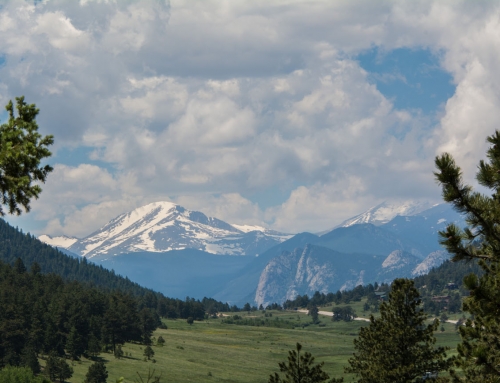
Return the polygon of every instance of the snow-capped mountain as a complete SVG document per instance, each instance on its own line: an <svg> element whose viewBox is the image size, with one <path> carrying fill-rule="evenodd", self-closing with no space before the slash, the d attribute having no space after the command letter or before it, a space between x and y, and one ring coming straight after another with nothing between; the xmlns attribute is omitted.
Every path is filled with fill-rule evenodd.
<svg viewBox="0 0 500 383"><path fill-rule="evenodd" d="M62 236L58 236L52 237L48 235L42 235L38 237L39 240L51 246L61 248L67 248L71 246L73 244L78 241L78 238L74 237Z"/></svg>
<svg viewBox="0 0 500 383"><path fill-rule="evenodd" d="M412 216L430 208L434 205L427 201L409 200L404 201L394 201L390 202L386 201L369 209L362 213L346 220L336 227L348 227L356 224L369 223L379 226L388 222L397 216Z"/></svg>
<svg viewBox="0 0 500 383"><path fill-rule="evenodd" d="M201 212L191 211L170 202L156 202L138 208L132 211L121 215L112 220L95 232L84 238L71 242L43 236L39 239L49 244L65 248L74 253L90 258L96 257L103 258L120 254L134 252L164 252L189 248L216 254L239 255L256 255L290 237L289 235L254 226L234 226L216 218L208 217Z"/></svg>

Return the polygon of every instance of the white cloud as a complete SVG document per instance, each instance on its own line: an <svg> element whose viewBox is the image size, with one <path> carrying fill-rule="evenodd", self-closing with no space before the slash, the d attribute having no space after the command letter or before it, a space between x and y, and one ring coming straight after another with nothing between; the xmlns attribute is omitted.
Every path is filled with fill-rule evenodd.
<svg viewBox="0 0 500 383"><path fill-rule="evenodd" d="M50 1L33 6L11 1L0 10L0 57L6 57L0 68L0 101L22 94L41 109L39 123L43 133L55 134L56 148L90 146L93 165L57 166L39 201L33 204L33 216L46 222L49 233L86 234L117 214L143 203L174 196L177 201L231 222L261 224L266 221L285 231L322 230L385 198L435 197L439 191L432 178L433 155L450 150L464 166L469 179L485 149L485 137L497 128L500 87L499 7L495 2L483 3L440 1L386 2L262 2L179 2ZM440 57L442 67L452 74L457 91L444 107L442 118L437 124L417 110L398 110L382 95L353 57L359 52L375 47L388 51L402 47L430 50ZM290 190L289 200L267 210L241 196L276 187Z"/></svg>

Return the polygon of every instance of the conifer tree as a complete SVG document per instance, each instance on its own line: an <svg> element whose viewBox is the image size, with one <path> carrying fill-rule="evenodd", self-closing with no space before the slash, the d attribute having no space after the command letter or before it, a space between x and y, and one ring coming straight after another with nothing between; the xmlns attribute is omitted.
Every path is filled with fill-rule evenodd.
<svg viewBox="0 0 500 383"><path fill-rule="evenodd" d="M155 353L153 349L149 346L147 346L144 350L144 356L146 356L149 361L152 357L153 357Z"/></svg>
<svg viewBox="0 0 500 383"><path fill-rule="evenodd" d="M119 344L115 347L114 354L115 358L120 359L122 356L123 358L124 353L122 349L120 344Z"/></svg>
<svg viewBox="0 0 500 383"><path fill-rule="evenodd" d="M325 382L329 379L329 375L322 370L324 363L314 364L314 357L308 352L301 354L302 346L299 342L296 345L296 350L289 350L288 363L283 362L279 363L280 372L284 373L283 379L277 372L270 376L268 382L271 383L320 383ZM343 378L337 379L333 378L327 382L332 383L339 383L343 382Z"/></svg>
<svg viewBox="0 0 500 383"><path fill-rule="evenodd" d="M421 302L418 291L414 286L414 282L406 279L396 279L393 283L388 302L383 302L380 307L380 318L375 319L371 314L369 327L360 328L359 337L354 342L354 347L356 351L350 359L346 372L356 374L358 378L358 383L386 382L397 383L418 382L426 372L437 372L447 369L449 364L443 347L434 347L435 340L434 333L440 321L425 325L426 315L420 307Z"/></svg>
<svg viewBox="0 0 500 383"><path fill-rule="evenodd" d="M45 182L47 176L53 169L50 165L40 166L40 161L52 154L47 147L53 144L53 137L50 135L42 137L38 131L36 120L39 111L34 104L28 104L24 101L24 97L16 97L17 117L15 114L12 100L5 106L9 117L7 123L0 125L0 197L1 201L0 208L0 216L5 215L1 205L7 205L9 214L21 215L21 206L27 213L30 209L30 200L39 196L41 188L36 182Z"/></svg>
<svg viewBox="0 0 500 383"><path fill-rule="evenodd" d="M317 306L315 305L310 305L308 309L308 315L310 315L312 319L312 322L315 324L319 322L319 310Z"/></svg>
<svg viewBox="0 0 500 383"><path fill-rule="evenodd" d="M40 373L41 369L37 356L33 348L29 346L27 346L23 351L23 353L21 357L21 365L30 368L34 374L36 374Z"/></svg>
<svg viewBox="0 0 500 383"><path fill-rule="evenodd" d="M166 343L165 342L164 338L160 335L157 340L157 344L158 346L162 346Z"/></svg>
<svg viewBox="0 0 500 383"><path fill-rule="evenodd" d="M95 358L100 352L101 350L101 346L99 341L95 335L93 334L91 334L88 343L87 352L93 357Z"/></svg>
<svg viewBox="0 0 500 383"><path fill-rule="evenodd" d="M69 365L63 358L59 358L55 353L51 353L48 358L45 367L44 372L53 382L58 378L60 382L64 382L67 379L71 377L73 373L73 369Z"/></svg>
<svg viewBox="0 0 500 383"><path fill-rule="evenodd" d="M77 331L75 327L73 326L70 330L70 331L67 337L66 344L66 349L68 353L69 353L73 360L78 360L81 355L82 355L84 351L84 347L82 344L82 340L80 335Z"/></svg>
<svg viewBox="0 0 500 383"><path fill-rule="evenodd" d="M500 278L500 131L496 132L486 139L491 145L486 154L488 161L480 160L476 177L479 184L490 190L488 195L473 191L472 187L464 183L461 170L450 154L445 153L437 157L435 162L438 170L435 174L437 181L441 184L443 199L452 204L457 211L464 214L468 227L462 229L453 224L449 225L444 232L440 232L441 242L452 255L453 262L477 260L484 273L479 277L472 273L464 279L464 283L470 291L470 296L464 300L463 309L473 315L474 320L468 320L460 329L462 342L457 348L459 355L454 364L463 371L463 378L452 372L455 382L500 382L500 296L499 292Z"/></svg>
<svg viewBox="0 0 500 383"><path fill-rule="evenodd" d="M106 383L106 381L108 377L108 373L106 368L103 362L96 362L90 366L86 375L86 379L85 379L84 383Z"/></svg>

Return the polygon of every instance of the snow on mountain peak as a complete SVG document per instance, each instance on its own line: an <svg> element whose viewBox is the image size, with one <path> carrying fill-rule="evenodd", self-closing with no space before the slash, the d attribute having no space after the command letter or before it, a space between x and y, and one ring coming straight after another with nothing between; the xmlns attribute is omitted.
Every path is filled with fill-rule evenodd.
<svg viewBox="0 0 500 383"><path fill-rule="evenodd" d="M388 222L398 215L403 216L410 216L415 215L433 206L432 204L426 201L410 200L404 201L396 201L390 202L386 201L369 209L362 213L343 222L336 227L348 227L355 224L370 223L377 225L381 225Z"/></svg>
<svg viewBox="0 0 500 383"><path fill-rule="evenodd" d="M245 233L252 232L250 231L255 231L266 232L267 230L267 229L261 226L253 225L243 225L231 224L232 226L241 231Z"/></svg>
<svg viewBox="0 0 500 383"><path fill-rule="evenodd" d="M164 201L160 201L136 208L113 219L96 231L85 238L71 242L64 242L66 248L72 252L90 258L97 256L110 256L133 252L164 252L189 248L213 253L235 255L256 254L289 238L289 235L270 231L258 226L244 225L231 225L214 217L208 217L201 212L191 211L173 203ZM51 244L49 236L40 236L41 240Z"/></svg>
<svg viewBox="0 0 500 383"><path fill-rule="evenodd" d="M73 237L61 236L52 237L48 235L41 235L38 239L42 242L54 247L58 247L65 248L69 247L77 241L78 241L78 238Z"/></svg>

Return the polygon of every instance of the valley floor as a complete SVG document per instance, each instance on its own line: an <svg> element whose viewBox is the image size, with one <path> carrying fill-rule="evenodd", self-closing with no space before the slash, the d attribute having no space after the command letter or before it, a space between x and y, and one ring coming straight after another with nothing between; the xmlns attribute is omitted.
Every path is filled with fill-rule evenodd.
<svg viewBox="0 0 500 383"><path fill-rule="evenodd" d="M137 344L126 344L123 348L126 357L116 360L112 354L101 354L109 373L108 383L114 383L117 378L123 376L126 382L140 381L137 372L144 378L149 370L155 370L155 374L162 374L161 382L229 382L254 383L267 381L270 374L278 371L278 363L287 360L288 351L295 347L296 342L302 343L304 351L311 352L317 362L325 362L324 370L332 377L343 377L343 369L353 351L353 340L357 335L360 327L368 325L363 321L341 322L332 322L330 316L320 315L321 325L301 326L310 323L310 317L301 312L293 311L267 311L268 317L264 317L264 313L259 311L248 313L238 313L243 319L256 316L274 321L292 322L298 326L294 329L226 324L219 318L188 325L185 320L164 320L169 329L164 330L158 329L154 334L155 339L162 335L166 342L164 346L153 346L155 363L143 359L144 346ZM437 332L438 344L451 347L450 354L454 354L459 337L453 324L446 323L444 332ZM92 361L84 359L73 363L74 375L69 381L73 383L82 382ZM352 380L348 376L346 381Z"/></svg>

